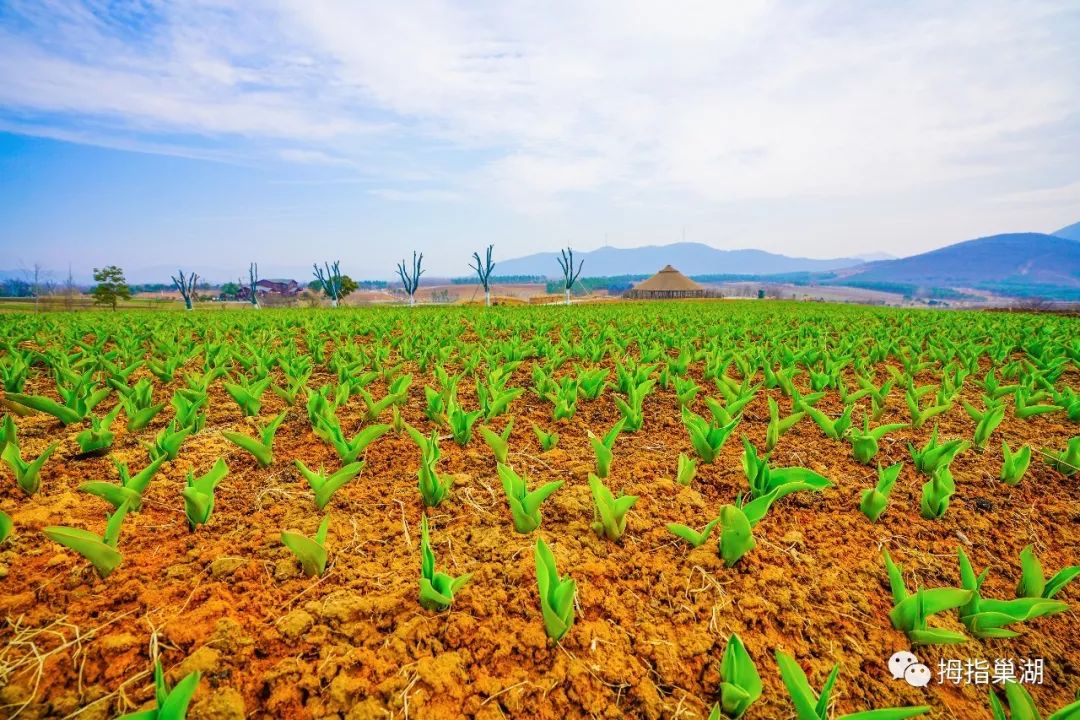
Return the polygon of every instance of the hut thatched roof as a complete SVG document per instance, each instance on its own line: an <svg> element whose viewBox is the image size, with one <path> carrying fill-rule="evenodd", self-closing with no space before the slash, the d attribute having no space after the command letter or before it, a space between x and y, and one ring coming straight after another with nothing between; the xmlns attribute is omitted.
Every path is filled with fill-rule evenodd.
<svg viewBox="0 0 1080 720"><path fill-rule="evenodd" d="M639 292L684 292L705 291L704 287L691 280L670 265L666 266L650 278L634 286L632 291Z"/></svg>

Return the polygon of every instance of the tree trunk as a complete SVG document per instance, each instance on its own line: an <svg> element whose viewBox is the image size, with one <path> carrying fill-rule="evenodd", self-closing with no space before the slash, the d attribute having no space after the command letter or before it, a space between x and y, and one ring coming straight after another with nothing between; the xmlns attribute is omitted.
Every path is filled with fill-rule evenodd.
<svg viewBox="0 0 1080 720"><path fill-rule="evenodd" d="M485 306L490 308L491 304L491 295L490 290L486 289L485 289Z"/></svg>
<svg viewBox="0 0 1080 720"><path fill-rule="evenodd" d="M331 302L332 308L337 308L338 306L338 302L337 298L331 298Z"/></svg>
<svg viewBox="0 0 1080 720"><path fill-rule="evenodd" d="M409 298L409 306L414 308L415 304L415 295L410 293Z"/></svg>
<svg viewBox="0 0 1080 720"><path fill-rule="evenodd" d="M565 299L564 304L566 305L570 305L571 303L571 292L569 288L565 288Z"/></svg>

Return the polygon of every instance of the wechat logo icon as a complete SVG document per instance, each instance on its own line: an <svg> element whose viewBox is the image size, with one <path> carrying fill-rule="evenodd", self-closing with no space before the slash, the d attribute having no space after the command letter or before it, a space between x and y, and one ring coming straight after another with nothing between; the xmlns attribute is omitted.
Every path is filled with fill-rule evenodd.
<svg viewBox="0 0 1080 720"><path fill-rule="evenodd" d="M920 663L918 659L913 653L906 651L899 651L892 655L888 663L890 673L894 679L902 679L913 687L925 687L930 683L932 676L930 668L924 664Z"/></svg>

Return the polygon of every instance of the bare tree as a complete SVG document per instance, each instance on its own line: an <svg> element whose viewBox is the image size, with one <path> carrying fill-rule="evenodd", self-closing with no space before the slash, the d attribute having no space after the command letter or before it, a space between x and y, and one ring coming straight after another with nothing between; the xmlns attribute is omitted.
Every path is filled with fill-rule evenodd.
<svg viewBox="0 0 1080 720"><path fill-rule="evenodd" d="M170 277L180 293L185 303L186 310L189 311L193 310L193 302L195 295L195 287L198 280L198 275L192 272L187 278L182 270L178 270L178 277L172 276Z"/></svg>
<svg viewBox="0 0 1080 720"><path fill-rule="evenodd" d="M470 264L470 266L476 273L484 289L485 295L485 306L491 306L490 280L495 264L492 260L493 245L489 245L486 250L486 259L482 262L479 253L474 252L475 265Z"/></svg>
<svg viewBox="0 0 1080 720"><path fill-rule="evenodd" d="M405 289L409 296L409 303L410 307L415 306L415 294L418 288L420 277L424 271L421 268L423 254L418 255L414 250L412 268L411 273L406 267L404 258L398 265L397 270Z"/></svg>
<svg viewBox="0 0 1080 720"><path fill-rule="evenodd" d="M251 262L249 266L249 281L250 301L254 309L256 310L260 309L260 307L257 295L258 269L257 263Z"/></svg>
<svg viewBox="0 0 1080 720"><path fill-rule="evenodd" d="M70 262L69 265L69 269L64 287L65 309L69 311L73 309L75 288Z"/></svg>
<svg viewBox="0 0 1080 720"><path fill-rule="evenodd" d="M337 308L341 294L342 284L342 276L340 272L340 261L335 261L332 265L328 263L324 263L325 269L318 267L317 263L313 264L314 274L326 294L331 300L332 307Z"/></svg>
<svg viewBox="0 0 1080 720"><path fill-rule="evenodd" d="M564 285L565 299L564 304L570 305L571 288L580 276L584 260L582 258L575 273L574 269L573 258L573 250L569 247L564 250L560 250L561 257L557 258L564 276Z"/></svg>

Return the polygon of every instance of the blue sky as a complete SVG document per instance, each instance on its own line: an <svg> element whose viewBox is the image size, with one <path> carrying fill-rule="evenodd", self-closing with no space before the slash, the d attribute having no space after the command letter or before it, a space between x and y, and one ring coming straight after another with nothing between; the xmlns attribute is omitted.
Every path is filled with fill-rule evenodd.
<svg viewBox="0 0 1080 720"><path fill-rule="evenodd" d="M570 244L579 249L673 242L683 237L722 248L751 247L814 258L882 252L903 255L982 235L1012 231L1050 231L1080 219L1080 5L1060 2L855 3L811 2L420 2L360 3L343 0L281 0L273 4L224 0L127 1L5 0L0 12L0 271L41 264L59 274L116 262L141 281L179 264L220 280L238 275L252 259L268 270L299 274L314 261L338 258L355 277L389 277L396 261L416 248L424 252L432 274L466 274L470 252L494 242L497 260Z"/></svg>

